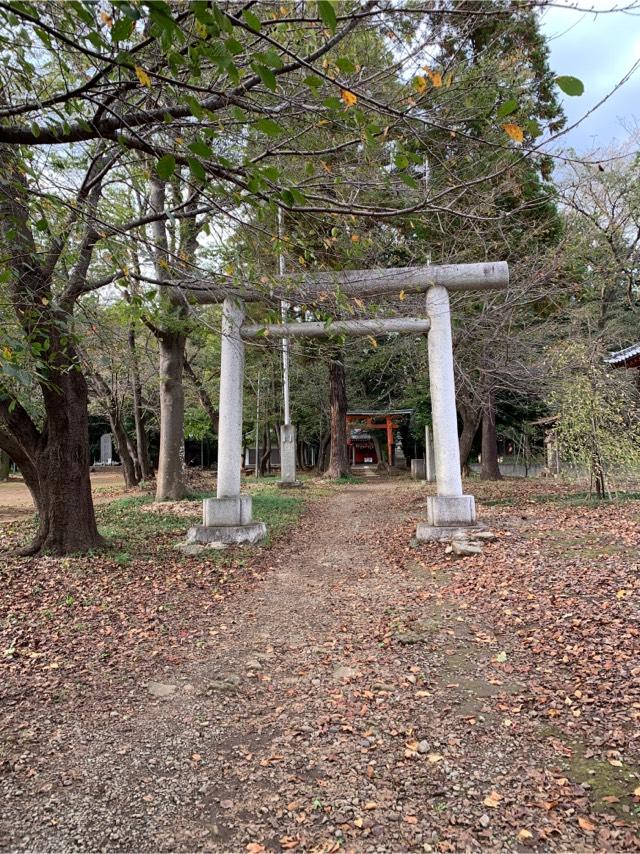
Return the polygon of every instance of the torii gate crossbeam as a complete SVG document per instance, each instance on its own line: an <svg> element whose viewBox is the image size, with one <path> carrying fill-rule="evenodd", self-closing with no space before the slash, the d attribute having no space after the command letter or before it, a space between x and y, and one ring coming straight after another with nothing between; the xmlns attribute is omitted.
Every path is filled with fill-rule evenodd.
<svg viewBox="0 0 640 854"><path fill-rule="evenodd" d="M242 407L244 368L244 340L268 333L278 338L305 335L328 337L338 331L348 334L379 334L389 331L423 334L428 331L429 375L433 422L437 495L427 497L427 520L417 525L416 536L419 540L452 539L460 529L476 525L475 498L463 493L459 455L450 309L448 290L484 290L505 288L508 283L508 265L504 262L401 269L383 271L306 274L306 293L320 294L340 280L343 292L362 295L399 290L426 291L426 318L411 318L335 321L328 326L317 322L243 326L244 308L236 295L226 295L223 302L218 457L217 498L204 500L202 525L190 529L187 539L191 542L257 543L266 536L264 523L252 521L251 495L240 495L242 448Z"/></svg>

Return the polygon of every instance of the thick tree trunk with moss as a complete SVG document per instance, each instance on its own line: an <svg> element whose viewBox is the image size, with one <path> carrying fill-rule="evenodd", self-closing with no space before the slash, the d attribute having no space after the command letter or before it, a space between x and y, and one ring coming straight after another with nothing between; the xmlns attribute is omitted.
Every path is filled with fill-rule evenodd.
<svg viewBox="0 0 640 854"><path fill-rule="evenodd" d="M329 466L326 473L328 478L337 479L349 475L350 471L348 453L346 423L347 408L346 375L342 354L337 352L332 355L329 367L330 397L330 415L331 445Z"/></svg>

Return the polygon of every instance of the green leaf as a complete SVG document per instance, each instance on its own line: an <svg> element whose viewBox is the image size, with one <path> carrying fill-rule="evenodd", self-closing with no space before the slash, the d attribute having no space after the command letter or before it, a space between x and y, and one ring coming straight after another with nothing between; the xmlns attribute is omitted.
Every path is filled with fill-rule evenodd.
<svg viewBox="0 0 640 854"><path fill-rule="evenodd" d="M117 21L112 28L110 33L111 39L114 43L127 39L131 34L134 24L130 19L125 17Z"/></svg>
<svg viewBox="0 0 640 854"><path fill-rule="evenodd" d="M276 91L277 83L276 78L272 70L266 66L259 63L251 63L254 70L258 75L266 87L272 91Z"/></svg>
<svg viewBox="0 0 640 854"><path fill-rule="evenodd" d="M310 75L305 78L303 82L310 88L316 90L322 86L322 79L316 76Z"/></svg>
<svg viewBox="0 0 640 854"><path fill-rule="evenodd" d="M208 158L212 156L212 150L204 141L197 140L187 146L195 154L201 157Z"/></svg>
<svg viewBox="0 0 640 854"><path fill-rule="evenodd" d="M206 180L206 173L204 168L201 162L194 158L188 158L187 163L188 161L189 168L193 176L197 179L201 181Z"/></svg>
<svg viewBox="0 0 640 854"><path fill-rule="evenodd" d="M394 160L395 164L398 169L406 169L409 164L409 159L404 153L400 153L395 156Z"/></svg>
<svg viewBox="0 0 640 854"><path fill-rule="evenodd" d="M243 53L244 49L241 43L236 39L231 37L225 40L225 45L228 51L233 55L237 55Z"/></svg>
<svg viewBox="0 0 640 854"><path fill-rule="evenodd" d="M261 28L261 22L259 18L254 14L248 10L243 10L242 16L249 27L255 31L259 32Z"/></svg>
<svg viewBox="0 0 640 854"><path fill-rule="evenodd" d="M317 5L319 15L324 25L333 31L336 29L337 23L335 10L333 4L327 0L318 0Z"/></svg>
<svg viewBox="0 0 640 854"><path fill-rule="evenodd" d="M171 154L167 154L159 159L156 165L156 171L161 179L166 180L172 176L175 170L176 164L175 157Z"/></svg>
<svg viewBox="0 0 640 854"><path fill-rule="evenodd" d="M514 112L518 109L519 105L516 99L511 98L500 105L497 111L497 118L500 119L507 116Z"/></svg>
<svg viewBox="0 0 640 854"><path fill-rule="evenodd" d="M566 94L570 96L581 96L584 92L584 85L581 80L573 76L557 76L555 81L559 88Z"/></svg>
<svg viewBox="0 0 640 854"><path fill-rule="evenodd" d="M273 137L278 136L283 133L283 128L275 120L268 118L263 118L255 122L256 129L268 136Z"/></svg>
<svg viewBox="0 0 640 854"><path fill-rule="evenodd" d="M336 65L340 71L346 74L353 74L356 70L356 66L352 61L345 57L341 57L336 60Z"/></svg>

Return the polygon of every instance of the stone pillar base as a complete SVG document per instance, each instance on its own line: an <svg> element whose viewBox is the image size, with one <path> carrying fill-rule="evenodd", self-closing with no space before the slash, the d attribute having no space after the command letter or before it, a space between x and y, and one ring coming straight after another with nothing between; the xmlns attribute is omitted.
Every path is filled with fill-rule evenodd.
<svg viewBox="0 0 640 854"><path fill-rule="evenodd" d="M277 486L282 489L290 489L303 488L304 486L303 482L297 480L291 481L281 481L283 480L277 482Z"/></svg>
<svg viewBox="0 0 640 854"><path fill-rule="evenodd" d="M466 526L475 524L476 520L475 501L473 496L469 495L452 496L436 495L427 496L427 522L434 526Z"/></svg>
<svg viewBox="0 0 640 854"><path fill-rule="evenodd" d="M191 528L187 534L187 543L196 543L205 544L215 542L219 542L227 544L255 544L261 542L266 538L267 532L265 524L261 522L252 522L252 498L249 494L236 496L207 499L203 500L203 524Z"/></svg>
<svg viewBox="0 0 640 854"><path fill-rule="evenodd" d="M187 543L206 544L216 542L227 544L244 544L253 545L263 542L267 536L266 525L260 521L243 525L212 525L208 526L200 525L192 527L187 534Z"/></svg>
<svg viewBox="0 0 640 854"><path fill-rule="evenodd" d="M236 526L249 524L252 520L252 497L248 495L240 495L231 497L204 499L203 504L203 526Z"/></svg>
<svg viewBox="0 0 640 854"><path fill-rule="evenodd" d="M450 540L460 536L466 530L475 527L476 523L475 501L473 496L466 495L458 496L427 496L427 521L419 523L416 530L416 539L420 541L431 540Z"/></svg>
<svg viewBox="0 0 640 854"><path fill-rule="evenodd" d="M468 537L478 526L474 524L463 526L433 526L428 524L428 522L422 522L417 524L415 538L419 542L428 541L439 541L448 542L458 539L464 539Z"/></svg>

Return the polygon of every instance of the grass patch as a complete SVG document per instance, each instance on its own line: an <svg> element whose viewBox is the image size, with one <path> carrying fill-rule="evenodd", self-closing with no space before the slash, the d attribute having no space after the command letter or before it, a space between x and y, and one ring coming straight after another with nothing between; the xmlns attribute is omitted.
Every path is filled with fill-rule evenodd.
<svg viewBox="0 0 640 854"><path fill-rule="evenodd" d="M185 535L188 528L201 522L202 513L201 500L216 495L210 491L201 491L190 494L184 502L179 502L180 512L157 512L151 509L155 499L151 496L131 496L115 500L96 509L99 529L108 544L108 550L114 554L117 562L121 565L129 563L133 556L154 554L163 549L169 549ZM305 496L300 494L283 493L273 481L254 484L250 490L253 497L253 518L266 523L268 531L268 541L293 526L305 508ZM189 512L191 503L193 507L193 513Z"/></svg>

